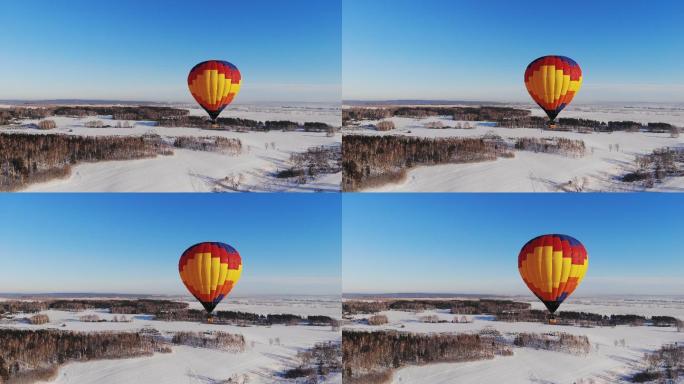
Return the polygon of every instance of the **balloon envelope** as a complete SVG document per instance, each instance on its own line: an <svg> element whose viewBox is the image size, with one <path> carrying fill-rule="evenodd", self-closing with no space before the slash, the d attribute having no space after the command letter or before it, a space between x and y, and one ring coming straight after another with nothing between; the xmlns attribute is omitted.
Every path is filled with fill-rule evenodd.
<svg viewBox="0 0 684 384"><path fill-rule="evenodd" d="M527 286L545 305L552 314L558 307L577 287L582 280L588 268L588 255L584 246L576 239L566 235L550 234L536 237L525 244L520 251L518 258L518 268L521 276Z"/></svg>
<svg viewBox="0 0 684 384"><path fill-rule="evenodd" d="M525 72L524 80L527 90L534 101L545 111L552 122L556 117L572 100L581 87L582 81L582 71L578 64L573 60L564 56L552 56L540 57L529 64Z"/></svg>
<svg viewBox="0 0 684 384"><path fill-rule="evenodd" d="M202 62L193 67L188 76L188 84L190 92L201 107L203 107L214 121L225 107L231 103L239 91L241 83L241 75L238 69L232 64L226 61L212 60Z"/></svg>
<svg viewBox="0 0 684 384"><path fill-rule="evenodd" d="M186 287L197 300L203 305L207 312L211 313L216 306L232 289L239 279L242 271L242 264L240 255L235 249L226 244L218 242L202 242L189 247L181 256L179 262L179 271L181 279Z"/></svg>

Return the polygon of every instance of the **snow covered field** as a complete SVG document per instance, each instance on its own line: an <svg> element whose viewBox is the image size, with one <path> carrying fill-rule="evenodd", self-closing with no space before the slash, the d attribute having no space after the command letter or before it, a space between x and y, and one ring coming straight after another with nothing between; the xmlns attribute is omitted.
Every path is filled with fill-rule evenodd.
<svg viewBox="0 0 684 384"><path fill-rule="evenodd" d="M416 167L410 170L405 181L399 184L389 184L367 191L388 192L539 192L562 191L570 181L580 181L584 191L624 191L645 190L640 187L619 181L617 177L633 170L633 165L636 155L651 153L655 149L666 147L679 148L684 147L684 136L673 138L670 134L614 132L604 133L551 132L528 128L499 128L485 122L454 121L449 116L419 119L396 117L389 118L397 128L391 131L379 132L369 126L379 121L361 121L359 128L344 128L344 134L389 135L403 135L421 137L479 137L490 134L497 135L510 142L518 137L560 137L584 141L587 150L585 156L576 158L553 154L517 151L514 158L500 158L495 161L461 164L448 164ZM572 117L605 121L667 122L684 128L684 106L657 107L653 106L580 106L564 110L561 117ZM684 177L670 178L645 191L661 191L680 192L684 190ZM466 126L472 129L431 129L424 126L430 122L440 122L446 127ZM514 107L531 109L533 115L544 115L542 109L519 105Z"/></svg>
<svg viewBox="0 0 684 384"><path fill-rule="evenodd" d="M117 123L108 116L77 118L54 116L47 118L56 122L57 128L44 131L36 129L14 128L0 128L1 133L58 134L87 136L114 135L139 136L145 134L157 134L163 137L192 136L199 137L216 136L241 139L243 151L240 155L233 155L174 148L174 155L146 159L89 163L82 163L74 167L70 177L28 186L25 191L40 192L220 192L233 190L233 184L225 182L226 178L239 181L238 191L294 191L299 192L340 191L341 172L320 176L301 185L289 179L274 178L274 172L289 168L291 154L305 152L308 148L322 146L339 146L341 141L339 132L330 138L323 132L284 132L278 131L245 133L224 131L213 131L184 127L157 127L152 122L140 121L129 121L133 128L88 128L84 126L85 121L100 120L112 126ZM309 122L323 122L339 127L341 123L341 111L339 106L313 104L295 105L286 106L270 105L239 105L225 110L221 117L238 117L261 121L272 120L288 120L300 123ZM191 115L206 115L203 109L189 108ZM39 120L26 119L22 123L35 123Z"/></svg>
<svg viewBox="0 0 684 384"><path fill-rule="evenodd" d="M48 310L40 312L49 316L51 322L41 325L32 325L27 323L6 321L0 323L0 327L28 329L56 329L64 331L137 331L152 327L169 339L174 332L185 331L199 332L218 331L241 334L245 337L247 348L245 352L237 353L185 346L173 346L171 354L157 353L149 357L69 363L60 368L57 378L49 383L65 384L110 383L202 383L221 383L233 377L235 383L295 383L296 381L280 379L277 375L297 364L296 356L297 352L313 347L315 343L341 340L341 334L330 327L316 326L288 326L282 325L241 327L237 326L175 321L154 321L147 315L124 315L132 322L80 322L79 317L83 315L94 314L105 320L110 320L115 316L107 310L90 310L79 312ZM282 313L324 315L340 319L339 298L329 297L294 297L268 298L240 298L233 302L220 305L216 310L232 310L246 312L253 312L277 314ZM342 383L340 374L327 378L326 383ZM194 300L189 302L192 308L199 307Z"/></svg>
<svg viewBox="0 0 684 384"><path fill-rule="evenodd" d="M513 349L513 356L497 357L492 360L461 363L443 363L404 367L394 372L393 383L428 383L432 384L451 383L555 383L559 384L588 383L607 383L626 382L626 376L632 374L640 366L644 353L655 350L668 343L684 343L684 333L678 332L675 327L624 326L588 328L523 322L494 322L490 316L465 315L470 323L451 323L455 315L442 310L436 310L416 313L399 311L385 311L380 313L388 316L389 324L372 326L361 323L346 324L343 328L368 331L386 329L419 333L475 333L487 328L497 329L505 337L516 333L527 332L532 333L563 332L575 335L587 335L593 349L587 356L519 347ZM627 299L602 297L571 300L561 306L560 311L582 311L603 314L638 314L647 316L664 315L684 318L684 298L635 298ZM419 318L428 315L436 315L449 323L422 323ZM531 301L535 309L542 309L542 303ZM370 315L354 315L356 320Z"/></svg>

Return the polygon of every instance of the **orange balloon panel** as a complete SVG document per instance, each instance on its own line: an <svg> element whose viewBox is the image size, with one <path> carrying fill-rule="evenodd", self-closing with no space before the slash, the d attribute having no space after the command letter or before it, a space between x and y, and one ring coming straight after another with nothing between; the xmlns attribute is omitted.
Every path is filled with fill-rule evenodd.
<svg viewBox="0 0 684 384"><path fill-rule="evenodd" d="M238 69L232 64L226 61L212 60L200 63L193 67L188 76L188 85L191 93L199 105L203 107L214 121L225 107L231 103L239 91L241 83L241 75Z"/></svg>
<svg viewBox="0 0 684 384"><path fill-rule="evenodd" d="M566 235L551 234L536 237L523 246L518 256L518 266L520 274L528 288L545 304L552 314L558 307L577 287L582 280L588 268L588 255L586 249L578 240Z"/></svg>
<svg viewBox="0 0 684 384"><path fill-rule="evenodd" d="M547 114L552 122L556 117L572 100L581 87L582 81L582 71L578 64L573 60L564 56L545 56L537 59L530 63L526 69L524 78L526 87L531 97Z"/></svg>
<svg viewBox="0 0 684 384"><path fill-rule="evenodd" d="M204 242L192 246L183 253L179 261L179 272L182 280L186 287L201 303L210 314L215 307L232 289L239 279L242 271L242 264L240 255L236 250L227 244L216 242Z"/></svg>

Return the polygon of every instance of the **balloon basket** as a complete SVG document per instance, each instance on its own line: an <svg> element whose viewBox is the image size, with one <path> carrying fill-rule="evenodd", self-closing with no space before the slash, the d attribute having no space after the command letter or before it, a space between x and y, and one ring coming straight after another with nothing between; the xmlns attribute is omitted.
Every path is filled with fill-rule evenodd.
<svg viewBox="0 0 684 384"><path fill-rule="evenodd" d="M553 316L552 316L548 318L548 324L551 325L558 325L558 319Z"/></svg>

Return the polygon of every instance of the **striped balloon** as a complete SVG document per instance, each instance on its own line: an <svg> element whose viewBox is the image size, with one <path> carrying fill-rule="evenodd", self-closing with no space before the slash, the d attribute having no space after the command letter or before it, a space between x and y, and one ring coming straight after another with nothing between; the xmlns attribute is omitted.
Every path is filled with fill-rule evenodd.
<svg viewBox="0 0 684 384"><path fill-rule="evenodd" d="M200 106L206 110L214 123L222 110L233 101L240 89L241 81L241 75L238 69L232 64L226 61L211 60L200 63L193 67L188 76L188 85L191 93Z"/></svg>
<svg viewBox="0 0 684 384"><path fill-rule="evenodd" d="M235 249L226 244L218 242L204 242L193 245L183 253L179 261L179 273L184 284L194 297L203 305L207 312L211 313L216 306L232 289L239 279L242 271L242 264L240 255Z"/></svg>
<svg viewBox="0 0 684 384"><path fill-rule="evenodd" d="M575 95L580 89L582 82L582 72L578 64L573 60L564 56L545 56L537 59L530 63L526 69L524 78L526 87L533 100L546 112L551 122L553 122L558 114L570 103Z"/></svg>
<svg viewBox="0 0 684 384"><path fill-rule="evenodd" d="M552 314L559 306L577 287L582 280L588 268L588 255L584 246L576 239L566 235L550 234L536 237L525 244L518 255L518 268L521 276L527 286L545 305Z"/></svg>

